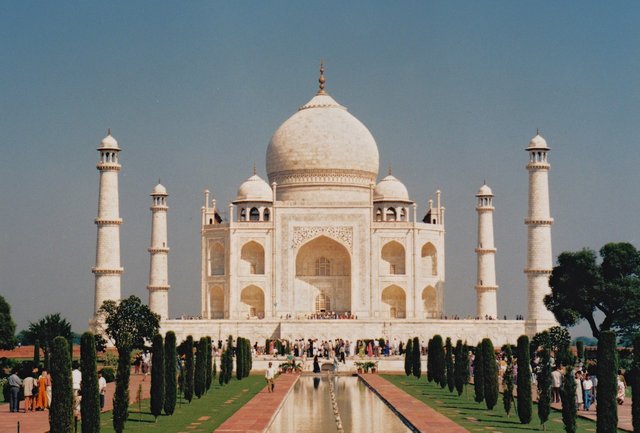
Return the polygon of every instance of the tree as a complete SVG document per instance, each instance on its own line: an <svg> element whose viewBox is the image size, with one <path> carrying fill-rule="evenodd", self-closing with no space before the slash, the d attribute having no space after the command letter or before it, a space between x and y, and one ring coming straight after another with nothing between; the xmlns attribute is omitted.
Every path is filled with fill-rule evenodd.
<svg viewBox="0 0 640 433"><path fill-rule="evenodd" d="M139 298L133 295L118 302L111 300L105 301L97 313L104 321L104 331L115 346L118 352L118 372L116 380L116 391L114 396L113 415L113 425L116 433L122 433L128 417L129 395L130 363L131 351L143 348L146 341L150 340L159 331L159 316L151 311L147 305L143 304Z"/></svg>
<svg viewBox="0 0 640 433"><path fill-rule="evenodd" d="M0 295L0 350L11 350L15 347L16 343L15 333L16 329L16 325L11 316L11 307L4 297Z"/></svg>
<svg viewBox="0 0 640 433"><path fill-rule="evenodd" d="M443 341L441 335L435 335L432 342L433 348L432 347L434 357L432 362L433 370L434 370L433 375L434 380L444 388L446 385L446 374L445 369L444 356Z"/></svg>
<svg viewBox="0 0 640 433"><path fill-rule="evenodd" d="M474 391L475 395L474 400L479 403L483 402L485 397L484 394L484 384L485 382L484 377L485 371L483 367L484 363L483 359L484 357L484 353L482 347L482 343L478 343L476 347L475 357L474 364Z"/></svg>
<svg viewBox="0 0 640 433"><path fill-rule="evenodd" d="M562 419L566 433L576 433L577 425L576 426L577 409L575 401L576 391L576 385L574 375L574 371L572 365L568 365L564 377L563 385L561 389Z"/></svg>
<svg viewBox="0 0 640 433"><path fill-rule="evenodd" d="M514 378L513 359L511 345L507 345L505 354L506 358L506 369L503 375L503 406L506 413L508 418L509 417L512 405L514 399L513 395L514 385Z"/></svg>
<svg viewBox="0 0 640 433"><path fill-rule="evenodd" d="M540 352L540 363L541 369L537 377L538 391L538 416L544 431L545 428L545 424L548 420L550 412L551 394L551 369L550 354L548 348L543 348Z"/></svg>
<svg viewBox="0 0 640 433"><path fill-rule="evenodd" d="M576 350L578 359L582 361L583 359L584 361L584 342L581 340L577 340L576 343Z"/></svg>
<svg viewBox="0 0 640 433"><path fill-rule="evenodd" d="M33 363L35 368L40 368L40 348L39 341L37 338L34 343L34 350Z"/></svg>
<svg viewBox="0 0 640 433"><path fill-rule="evenodd" d="M241 380L244 376L245 350L244 337L237 337L236 364L236 376L238 380Z"/></svg>
<svg viewBox="0 0 640 433"><path fill-rule="evenodd" d="M412 374L419 380L421 376L421 348L419 339L417 336L413 338L412 347Z"/></svg>
<svg viewBox="0 0 640 433"><path fill-rule="evenodd" d="M71 360L69 354L69 345L67 339L63 337L55 337L51 344L51 370L52 382L56 385L52 387L52 397L50 409L50 433L70 433L73 429L73 397L71 371Z"/></svg>
<svg viewBox="0 0 640 433"><path fill-rule="evenodd" d="M433 343L433 339L429 339L427 345L427 378L428 382L432 382L434 380L433 373L433 364L434 354Z"/></svg>
<svg viewBox="0 0 640 433"><path fill-rule="evenodd" d="M634 351L633 355L634 359L633 364L633 370L631 375L632 379L631 383L632 389L632 420L634 431L636 433L640 432L640 334L636 334L634 338Z"/></svg>
<svg viewBox="0 0 640 433"><path fill-rule="evenodd" d="M206 369L207 373L206 378L206 389L207 391L211 388L213 376L212 378L212 367L213 369L212 361L213 363L212 356L212 340L210 336L206 336L207 346L206 352L207 356Z"/></svg>
<svg viewBox="0 0 640 433"><path fill-rule="evenodd" d="M71 325L67 320L61 317L60 312L48 315L34 323L30 323L25 335L30 341L38 340L42 348L44 356L44 363L45 369L50 370L50 356L53 340L58 336L63 336L68 342L72 339Z"/></svg>
<svg viewBox="0 0 640 433"><path fill-rule="evenodd" d="M100 430L100 401L98 380L97 373L97 362L94 333L86 332L82 335L80 346L81 358L80 356L81 366L80 370L82 375L81 384L81 427L83 433L98 433Z"/></svg>
<svg viewBox="0 0 640 433"><path fill-rule="evenodd" d="M165 348L164 352L165 360L165 389L164 412L168 415L172 415L175 409L177 393L177 372L176 363L178 359L176 344L176 337L174 331L167 331L165 338Z"/></svg>
<svg viewBox="0 0 640 433"><path fill-rule="evenodd" d="M197 398L201 398L205 391L206 387L206 375L207 377L206 368L206 337L201 337L197 345L195 357L194 382L194 392Z"/></svg>
<svg viewBox="0 0 640 433"><path fill-rule="evenodd" d="M618 422L616 397L617 393L617 370L616 335L611 331L601 331L598 343L597 357L598 367L598 383L597 418L596 429L597 433L613 433L617 432L617 426Z"/></svg>
<svg viewBox="0 0 640 433"><path fill-rule="evenodd" d="M525 335L518 337L517 344L517 413L522 424L527 424L531 423L532 413L531 376L531 372L529 352L529 338Z"/></svg>
<svg viewBox="0 0 640 433"><path fill-rule="evenodd" d="M190 403L193 399L194 387L195 371L194 364L194 357L193 350L194 352L193 337L190 335L186 337L184 351L185 349L185 366L184 389L184 396L186 400Z"/></svg>
<svg viewBox="0 0 640 433"><path fill-rule="evenodd" d="M445 360L447 383L450 392L453 392L455 385L454 363L453 360L453 350L451 338L447 336L445 346L446 351L445 356Z"/></svg>
<svg viewBox="0 0 640 433"><path fill-rule="evenodd" d="M412 359L413 354L412 347L412 340L410 337L407 342L404 359L404 366L405 374L409 377L412 373L412 366L413 368ZM428 355L431 356L430 352Z"/></svg>
<svg viewBox="0 0 640 433"><path fill-rule="evenodd" d="M482 341L482 351L483 371L485 403L488 409L492 410L495 406L497 404L499 392L498 387L498 370L496 360L494 347L491 340L485 337Z"/></svg>
<svg viewBox="0 0 640 433"><path fill-rule="evenodd" d="M459 396L461 395L464 389L465 383L466 385L465 379L466 375L465 373L465 369L469 370L468 369L468 358L463 346L462 340L458 339L456 344L455 353L455 361L454 365L455 379L455 386Z"/></svg>
<svg viewBox="0 0 640 433"><path fill-rule="evenodd" d="M555 326L534 335L530 345L531 349L530 354L532 356L541 348L545 348L552 354L554 354L556 362L560 362L562 364L566 364L569 353L571 338L569 331L565 327Z"/></svg>
<svg viewBox="0 0 640 433"><path fill-rule="evenodd" d="M594 337L599 338L600 332L606 330L619 330L621 335L627 337L640 330L640 322L636 319L640 314L640 252L630 243L608 243L598 251L602 260L598 265L596 252L587 248L577 252L564 252L558 256L558 265L554 268L549 281L552 292L543 299L548 309L553 312L559 323L564 326L574 326L582 320L587 320ZM596 313L602 313L604 317L599 327L595 317Z"/></svg>
<svg viewBox="0 0 640 433"><path fill-rule="evenodd" d="M151 383L150 398L151 396L150 406L151 412L154 416L156 420L163 410L165 397L165 382L166 378L165 371L165 366L164 343L162 335L157 334L153 337L152 350L151 377Z"/></svg>

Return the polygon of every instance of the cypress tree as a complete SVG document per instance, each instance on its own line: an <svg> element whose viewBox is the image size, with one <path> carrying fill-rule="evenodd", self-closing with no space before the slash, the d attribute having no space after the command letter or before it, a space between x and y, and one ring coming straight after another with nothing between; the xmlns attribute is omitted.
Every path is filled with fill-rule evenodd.
<svg viewBox="0 0 640 433"><path fill-rule="evenodd" d="M636 334L633 341L634 347L633 358L634 358L632 374L631 373L632 399L632 421L634 433L640 433L640 334Z"/></svg>
<svg viewBox="0 0 640 433"><path fill-rule="evenodd" d="M551 392L551 371L550 354L548 348L543 348L540 354L540 358L541 368L540 373L538 376L538 416L543 427L543 431L545 428L545 424L548 420L550 412Z"/></svg>
<svg viewBox="0 0 640 433"><path fill-rule="evenodd" d="M201 398L204 393L206 386L206 337L201 337L198 343L195 358L194 381L194 393L197 398Z"/></svg>
<svg viewBox="0 0 640 433"><path fill-rule="evenodd" d="M165 337L165 349L164 353L165 357L165 388L164 411L166 415L172 415L175 409L177 397L177 370L176 365L177 359L176 337L174 331L168 331Z"/></svg>
<svg viewBox="0 0 640 433"><path fill-rule="evenodd" d="M484 361L483 362L484 354L482 347L482 343L479 343L476 348L475 354L474 367L474 393L475 395L474 400L479 403L483 402L485 397L484 394L484 374L485 372L483 367Z"/></svg>
<svg viewBox="0 0 640 433"><path fill-rule="evenodd" d="M90 332L85 332L81 338L81 373L82 377L81 382L81 427L83 433L98 433L100 430L100 401L98 381L95 339L94 335Z"/></svg>
<svg viewBox="0 0 640 433"><path fill-rule="evenodd" d="M445 359L446 370L447 382L448 388L450 392L453 392L455 385L455 381L453 349L451 338L447 336L445 346L446 350Z"/></svg>
<svg viewBox="0 0 640 433"><path fill-rule="evenodd" d="M407 342L407 347L406 345L404 364L405 374L409 377L412 373L412 358L413 354L412 347L412 340L410 337Z"/></svg>
<svg viewBox="0 0 640 433"><path fill-rule="evenodd" d="M251 344L249 339L244 339L245 345L245 368L244 377L248 377L252 368L252 351Z"/></svg>
<svg viewBox="0 0 640 433"><path fill-rule="evenodd" d="M421 347L420 342L417 336L413 338L412 349L413 354L412 357L412 373L418 380L421 376Z"/></svg>
<svg viewBox="0 0 640 433"><path fill-rule="evenodd" d="M434 371L433 372L433 377L434 381L444 387L442 384L445 383L446 384L444 360L443 341L441 335L435 335L432 340L433 362L432 366Z"/></svg>
<svg viewBox="0 0 640 433"><path fill-rule="evenodd" d="M517 413L522 424L528 424L531 422L532 414L531 378L531 373L529 353L529 338L525 335L518 337L517 344Z"/></svg>
<svg viewBox="0 0 640 433"><path fill-rule="evenodd" d="M217 362L215 358L213 361L213 367L212 378L214 381L217 377L218 375Z"/></svg>
<svg viewBox="0 0 640 433"><path fill-rule="evenodd" d="M581 340L577 340L576 343L576 350L578 359L582 361L583 359L584 361L584 342Z"/></svg>
<svg viewBox="0 0 640 433"><path fill-rule="evenodd" d="M166 381L165 368L164 341L162 335L157 334L153 337L152 344L151 384L150 397L150 408L152 413L156 420L163 410L165 397L165 379Z"/></svg>
<svg viewBox="0 0 640 433"><path fill-rule="evenodd" d="M184 397L189 403L193 400L195 371L194 366L194 347L193 338L190 334L186 339L185 348L185 367L184 386L183 384L184 392Z"/></svg>
<svg viewBox="0 0 640 433"><path fill-rule="evenodd" d="M561 390L562 418L566 433L576 433L577 428L576 423L577 412L576 403L576 386L573 367L569 365L566 370L563 383Z"/></svg>
<svg viewBox="0 0 640 433"><path fill-rule="evenodd" d="M433 343L433 339L429 339L428 341L427 348L427 378L428 382L432 382L434 380L433 371L433 364L434 354Z"/></svg>
<svg viewBox="0 0 640 433"><path fill-rule="evenodd" d="M237 346L236 353L236 378L240 381L244 376L244 363L245 359L244 352L245 351L244 338L239 336L236 341Z"/></svg>
<svg viewBox="0 0 640 433"><path fill-rule="evenodd" d="M50 433L68 433L73 431L73 397L71 371L71 361L69 353L69 346L67 341L64 337L58 336L53 341L50 358L52 382L56 385L52 387L52 397L50 409Z"/></svg>
<svg viewBox="0 0 640 433"><path fill-rule="evenodd" d="M499 394L498 385L498 367L496 361L494 346L489 338L485 338L482 342L483 355L483 373L485 402L489 411L493 409L497 403Z"/></svg>
<svg viewBox="0 0 640 433"><path fill-rule="evenodd" d="M36 338L34 342L34 352L33 361L34 367L39 369L40 367L40 350L39 339Z"/></svg>
<svg viewBox="0 0 640 433"><path fill-rule="evenodd" d="M211 387L212 383L212 362L213 364L212 355L212 340L210 336L207 336L206 339L207 343L206 352L207 357L206 368L207 375L206 376L206 388L207 392Z"/></svg>
<svg viewBox="0 0 640 433"><path fill-rule="evenodd" d="M513 395L514 385L513 362L513 358L512 354L511 345L507 345L506 350L506 369L503 375L503 406L508 418L510 413L512 405L514 399Z"/></svg>
<svg viewBox="0 0 640 433"><path fill-rule="evenodd" d="M468 361L463 347L462 340L458 339L456 345L455 351L454 374L454 379L455 387L457 391L459 396L463 393L465 382L464 364L468 365Z"/></svg>
<svg viewBox="0 0 640 433"><path fill-rule="evenodd" d="M601 331L597 351L598 373L597 416L596 429L597 433L616 433L618 421L616 396L617 394L617 368L616 337L614 333L610 331Z"/></svg>
<svg viewBox="0 0 640 433"><path fill-rule="evenodd" d="M115 392L113 400L113 424L114 430L118 433L122 433L126 422L128 418L130 366L131 351L131 347L123 347L118 350L118 361Z"/></svg>

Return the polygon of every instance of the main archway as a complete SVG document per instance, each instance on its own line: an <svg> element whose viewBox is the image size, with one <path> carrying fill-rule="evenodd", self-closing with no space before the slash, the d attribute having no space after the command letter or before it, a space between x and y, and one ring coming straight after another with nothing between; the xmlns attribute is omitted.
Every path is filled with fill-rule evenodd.
<svg viewBox="0 0 640 433"><path fill-rule="evenodd" d="M347 249L340 243L326 236L320 236L304 244L299 250L296 257L295 311L302 313L319 313L332 312L340 314L352 311L351 304L351 258ZM330 303L318 301L323 300L330 300ZM330 311L325 311L329 305Z"/></svg>

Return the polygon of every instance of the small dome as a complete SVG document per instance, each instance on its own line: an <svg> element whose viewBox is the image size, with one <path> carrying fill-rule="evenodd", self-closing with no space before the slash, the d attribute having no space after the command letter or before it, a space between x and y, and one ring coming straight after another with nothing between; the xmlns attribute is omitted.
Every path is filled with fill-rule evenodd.
<svg viewBox="0 0 640 433"><path fill-rule="evenodd" d="M166 189L162 184L158 183L154 188L151 195L164 195L164 196L168 195Z"/></svg>
<svg viewBox="0 0 640 433"><path fill-rule="evenodd" d="M99 146L98 150L109 149L120 150L118 143L115 139L111 134L110 131L107 136L103 138Z"/></svg>
<svg viewBox="0 0 640 433"><path fill-rule="evenodd" d="M532 138L527 149L528 150L539 149L548 150L549 148L546 141L541 135L537 134L536 136Z"/></svg>
<svg viewBox="0 0 640 433"><path fill-rule="evenodd" d="M237 196L234 203L241 202L272 202L273 198L273 191L269 185L261 178L256 174L254 174L241 184L237 192Z"/></svg>
<svg viewBox="0 0 640 433"><path fill-rule="evenodd" d="M485 184L479 189L479 190L476 196L493 196L493 194L491 188Z"/></svg>
<svg viewBox="0 0 640 433"><path fill-rule="evenodd" d="M408 191L404 184L392 175L389 174L378 183L375 188L373 194L373 198L374 202L385 201L410 202Z"/></svg>

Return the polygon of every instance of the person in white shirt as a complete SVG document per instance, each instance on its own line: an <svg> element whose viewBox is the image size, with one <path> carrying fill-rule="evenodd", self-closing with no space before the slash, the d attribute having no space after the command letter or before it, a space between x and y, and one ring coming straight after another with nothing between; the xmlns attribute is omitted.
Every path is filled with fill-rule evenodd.
<svg viewBox="0 0 640 433"><path fill-rule="evenodd" d="M560 402L560 389L562 385L562 381L563 377L561 365L558 363L555 370L551 373L552 385L552 402L556 403Z"/></svg>
<svg viewBox="0 0 640 433"><path fill-rule="evenodd" d="M276 370L274 366L273 368L272 362L269 362L268 367L268 368L265 373L265 379L267 383L267 387L269 392L273 392L275 387L274 378L275 380L276 374Z"/></svg>
<svg viewBox="0 0 640 433"><path fill-rule="evenodd" d="M99 389L100 407L101 410L104 409L106 391L107 387L107 383L105 378L102 375L102 371L98 372L98 385Z"/></svg>
<svg viewBox="0 0 640 433"><path fill-rule="evenodd" d="M72 381L72 385L74 397L77 397L81 388L81 383L82 377L81 373L79 369L79 365L77 361L73 361Z"/></svg>
<svg viewBox="0 0 640 433"><path fill-rule="evenodd" d="M589 376L589 374L587 373L582 383L583 392L584 392L583 402L584 406L583 406L585 411L589 411L589 409L592 399L592 393L593 383Z"/></svg>

